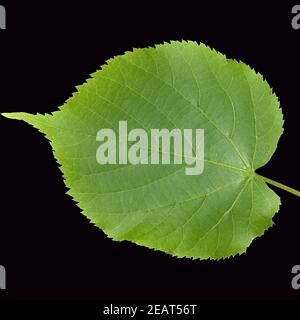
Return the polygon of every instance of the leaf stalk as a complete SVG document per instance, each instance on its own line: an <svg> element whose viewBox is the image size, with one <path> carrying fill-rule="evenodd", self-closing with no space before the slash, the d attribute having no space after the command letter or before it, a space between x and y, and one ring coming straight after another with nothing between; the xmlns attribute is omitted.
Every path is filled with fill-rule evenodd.
<svg viewBox="0 0 300 320"><path fill-rule="evenodd" d="M268 178L263 176L256 173L256 175L260 177L267 183L277 187L288 192L297 196L300 197L300 191L296 190L297 189L292 188L280 183Z"/></svg>

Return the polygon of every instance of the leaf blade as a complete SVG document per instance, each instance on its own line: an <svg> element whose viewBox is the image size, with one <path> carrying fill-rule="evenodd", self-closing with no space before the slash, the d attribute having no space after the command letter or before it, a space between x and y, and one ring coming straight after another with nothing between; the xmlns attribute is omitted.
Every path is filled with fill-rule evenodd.
<svg viewBox="0 0 300 320"><path fill-rule="evenodd" d="M253 171L268 162L275 150L282 131L282 115L277 98L262 77L243 63L232 60L202 44L189 41L167 43L144 49L137 49L110 60L84 84L78 87L78 91L59 110L49 115L30 115L22 113L2 114L8 118L26 121L45 134L50 141L55 157L60 165L68 191L86 216L109 236L117 240L127 240L180 257L220 259L243 253L255 237L259 236L272 225L272 216L279 210L280 199ZM142 128L149 132L151 128L205 128L205 170L201 176L184 176L184 166L172 165L116 165L100 166L95 162L96 138L97 129L109 127L118 132L118 120L128 120L129 129Z"/></svg>

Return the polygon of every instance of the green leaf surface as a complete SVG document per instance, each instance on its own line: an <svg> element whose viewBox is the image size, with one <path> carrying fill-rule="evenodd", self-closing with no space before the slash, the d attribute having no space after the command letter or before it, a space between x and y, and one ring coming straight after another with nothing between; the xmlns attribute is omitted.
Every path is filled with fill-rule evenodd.
<svg viewBox="0 0 300 320"><path fill-rule="evenodd" d="M262 235L273 223L272 218L279 209L280 199L266 184L263 178L255 173L256 169L262 167L269 161L277 146L279 138L283 131L283 119L278 100L262 76L243 63L232 60L202 44L189 41L178 42L174 41L153 47L133 50L110 60L88 79L58 111L46 115L21 113L3 114L8 118L24 120L45 134L50 141L55 157L60 165L69 193L88 218L114 240L126 240L180 257L220 259L244 253L254 238ZM127 120L129 129L142 128L148 132L153 128L183 129L190 128L203 128L205 132L205 160L203 174L194 176L185 175L185 165L99 165L96 161L96 151L99 144L96 140L97 131L102 128L113 128L117 133L119 120Z"/></svg>

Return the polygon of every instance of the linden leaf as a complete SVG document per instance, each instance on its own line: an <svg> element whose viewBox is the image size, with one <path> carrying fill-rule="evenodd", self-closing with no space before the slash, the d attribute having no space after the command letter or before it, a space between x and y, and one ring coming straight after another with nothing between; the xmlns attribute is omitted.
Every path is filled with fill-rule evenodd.
<svg viewBox="0 0 300 320"><path fill-rule="evenodd" d="M232 60L202 44L194 42L173 42L137 50L111 59L85 83L78 90L58 111L46 115L21 113L3 114L9 118L23 120L37 128L49 139L70 194L87 217L110 237L116 240L128 240L141 245L163 251L178 257L207 258L219 259L245 252L254 238L262 235L272 224L272 217L279 210L280 198L266 185L265 181L281 186L280 184L256 174L255 170L268 162L274 152L282 131L283 119L277 98L263 77L243 63ZM185 175L185 164L115 164L99 165L96 160L96 151L99 146L96 136L100 128L111 128L118 134L119 121L128 120L128 129L143 128L148 134L152 128L204 129L205 134L204 169L202 175ZM298 191L284 187L298 196Z"/></svg>

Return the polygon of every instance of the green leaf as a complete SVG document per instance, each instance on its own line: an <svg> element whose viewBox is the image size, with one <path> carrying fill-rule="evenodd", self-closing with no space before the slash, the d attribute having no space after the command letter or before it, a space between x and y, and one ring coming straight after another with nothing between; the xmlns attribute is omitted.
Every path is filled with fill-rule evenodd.
<svg viewBox="0 0 300 320"><path fill-rule="evenodd" d="M243 63L232 60L202 44L174 41L153 47L133 50L110 60L73 94L59 110L47 115L19 113L3 114L9 118L23 120L37 128L49 139L70 194L87 217L110 237L116 240L128 240L141 245L163 251L178 257L221 259L245 252L250 243L272 225L272 217L279 209L280 199L266 184L263 178L254 172L268 162L275 150L282 131L283 119L278 100L262 76ZM185 175L185 165L143 165L121 164L99 165L96 160L96 151L99 146L95 136L100 128L113 128L117 133L119 120L127 120L129 129L142 128L149 132L153 128L181 129L192 128L203 128L205 133L204 172L200 175Z"/></svg>

